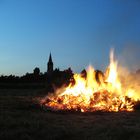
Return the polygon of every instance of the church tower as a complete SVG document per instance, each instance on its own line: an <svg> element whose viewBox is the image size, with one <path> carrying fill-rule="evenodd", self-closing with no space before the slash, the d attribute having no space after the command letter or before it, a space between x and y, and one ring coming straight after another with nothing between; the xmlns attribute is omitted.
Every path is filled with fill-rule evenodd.
<svg viewBox="0 0 140 140"><path fill-rule="evenodd" d="M50 52L49 60L47 66L47 73L50 74L53 72L53 63L51 54Z"/></svg>

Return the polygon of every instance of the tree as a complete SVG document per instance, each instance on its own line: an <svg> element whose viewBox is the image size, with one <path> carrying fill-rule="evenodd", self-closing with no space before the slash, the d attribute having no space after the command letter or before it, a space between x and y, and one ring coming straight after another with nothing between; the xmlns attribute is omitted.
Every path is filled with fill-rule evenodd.
<svg viewBox="0 0 140 140"><path fill-rule="evenodd" d="M40 70L37 66L33 71L34 75L39 75L40 74Z"/></svg>

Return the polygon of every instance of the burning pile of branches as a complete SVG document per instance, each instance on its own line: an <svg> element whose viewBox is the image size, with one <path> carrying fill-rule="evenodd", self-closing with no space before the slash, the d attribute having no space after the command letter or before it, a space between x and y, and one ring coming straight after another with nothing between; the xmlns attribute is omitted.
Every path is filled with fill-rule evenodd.
<svg viewBox="0 0 140 140"><path fill-rule="evenodd" d="M40 101L40 104L44 106L45 108L50 109L56 111L60 110L64 110L73 111L71 110L83 112L104 111L116 111L114 112L121 111L133 111L134 103L140 99L136 96L136 92L135 89L134 89L127 87L124 88L118 75L117 70L117 63L114 59L113 51L111 51L110 58L110 63L105 73L103 73L99 71L95 71L93 67L89 66L86 72L86 76L80 75L82 74L74 74L74 76L72 81L69 85L68 87L64 87L57 90L56 91L55 93L51 93Z"/></svg>

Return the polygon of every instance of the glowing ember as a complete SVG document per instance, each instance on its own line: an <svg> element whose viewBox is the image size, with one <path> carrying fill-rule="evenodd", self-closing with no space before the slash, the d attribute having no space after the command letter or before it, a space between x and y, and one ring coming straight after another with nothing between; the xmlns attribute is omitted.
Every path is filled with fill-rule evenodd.
<svg viewBox="0 0 140 140"><path fill-rule="evenodd" d="M117 63L114 59L113 51L111 51L110 58L110 64L105 73L103 75L100 71L95 71L93 67L89 66L87 70L87 73L86 78L79 74L75 74L74 77L74 83L70 83L68 87L62 88L58 90L54 93L47 96L41 100L41 104L45 106L46 108L50 108L52 110L71 110L85 112L91 112L100 110L101 111L133 111L134 102L138 100L138 96L136 96L136 92L134 89L127 87L124 88L122 83L120 79L119 78L117 71Z"/></svg>

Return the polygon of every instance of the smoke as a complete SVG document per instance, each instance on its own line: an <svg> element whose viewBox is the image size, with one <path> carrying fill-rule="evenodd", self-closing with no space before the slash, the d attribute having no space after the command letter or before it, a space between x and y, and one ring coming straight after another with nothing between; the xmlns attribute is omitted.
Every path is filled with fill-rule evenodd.
<svg viewBox="0 0 140 140"><path fill-rule="evenodd" d="M126 67L124 68L128 70L126 71L129 71L133 73L135 73L139 68L140 70L140 53L139 55L140 51L140 44L131 44L133 43L129 44L125 45L125 46L122 50L122 51L118 56L118 60L120 65L124 67Z"/></svg>
<svg viewBox="0 0 140 140"><path fill-rule="evenodd" d="M122 51L118 56L119 67L118 68L118 72L121 79L120 80L122 81L123 87L130 88L134 90L135 90L135 96L139 97L140 99L140 74L136 73L137 70L140 69L140 54L139 56L140 50L140 45L138 44L131 44L133 43L129 44L125 45L125 46Z"/></svg>

